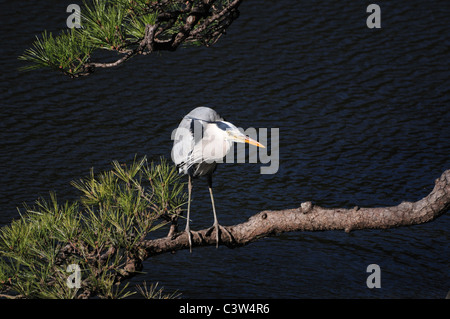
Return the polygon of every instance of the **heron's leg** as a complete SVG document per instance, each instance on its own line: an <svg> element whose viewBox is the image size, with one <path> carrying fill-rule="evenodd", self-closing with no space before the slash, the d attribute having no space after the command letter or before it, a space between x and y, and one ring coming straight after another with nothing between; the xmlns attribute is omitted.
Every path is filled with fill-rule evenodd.
<svg viewBox="0 0 450 319"><path fill-rule="evenodd" d="M187 218L185 232L187 233L189 242L190 252L192 252L192 235L190 231L190 225L189 227L190 217L190 208L191 200L192 184L191 177L192 176L188 175L188 203Z"/></svg>
<svg viewBox="0 0 450 319"><path fill-rule="evenodd" d="M215 209L214 199L213 195L212 186L211 176L208 176L208 183L209 191L211 199L212 206L214 217L214 223L213 225L215 229L216 233L216 247L218 247L219 241L219 225Z"/></svg>
<svg viewBox="0 0 450 319"><path fill-rule="evenodd" d="M216 236L216 248L218 247L219 243L220 234L219 232L219 228L223 230L229 236L232 241L233 239L233 238L229 232L228 230L227 230L218 223L217 215L216 212L215 207L213 194L212 187L212 179L211 175L208 175L208 184L211 200L214 217L214 222L213 227L215 228Z"/></svg>

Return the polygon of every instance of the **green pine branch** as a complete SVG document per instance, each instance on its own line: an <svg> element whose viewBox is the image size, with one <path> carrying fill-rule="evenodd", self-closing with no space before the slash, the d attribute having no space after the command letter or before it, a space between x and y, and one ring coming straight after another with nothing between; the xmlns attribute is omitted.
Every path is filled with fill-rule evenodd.
<svg viewBox="0 0 450 319"><path fill-rule="evenodd" d="M26 71L44 68L48 68L59 71L72 77L76 77L90 74L99 68L107 68L119 65L136 55L165 50L174 51L181 45L202 45L209 46L215 43L231 24L239 16L238 8L242 0L94 0L90 0L81 9L81 28L63 31L56 35L44 31L19 58L29 64L20 69ZM117 58L114 62L95 61L92 54L98 50L106 50L119 53Z"/></svg>
<svg viewBox="0 0 450 319"><path fill-rule="evenodd" d="M20 69L25 71L48 67L57 70L69 75L77 74L87 62L92 52L95 48L88 39L85 33L81 32L76 29L71 29L62 32L58 36L54 36L50 33L44 31L41 37L37 37L31 48L26 50L24 54L18 58L31 63Z"/></svg>

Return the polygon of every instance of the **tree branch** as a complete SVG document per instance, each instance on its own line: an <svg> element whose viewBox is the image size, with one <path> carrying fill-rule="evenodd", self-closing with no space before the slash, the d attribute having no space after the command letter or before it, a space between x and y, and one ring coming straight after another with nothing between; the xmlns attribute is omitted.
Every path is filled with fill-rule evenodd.
<svg viewBox="0 0 450 319"><path fill-rule="evenodd" d="M214 44L239 15L238 7L243 0L172 0L168 1L147 1L146 4L132 1L119 7L111 3L94 2L92 6L86 6L86 13L84 17L86 26L76 32L72 31L55 36L44 34L42 39L37 39L32 48L27 50L20 58L33 64L23 69L32 69L44 67L55 69L73 78L89 75L101 68L112 68L120 65L137 55L146 55L156 51L174 51L183 44L204 45L208 47ZM92 53L101 49L107 49L121 54L115 61L111 62L92 61Z"/></svg>
<svg viewBox="0 0 450 319"><path fill-rule="evenodd" d="M359 229L383 229L420 224L432 221L446 212L450 207L450 170L446 170L435 182L434 188L429 195L416 202L403 202L396 206L389 207L363 208L355 207L350 209L340 208L326 208L314 205L310 202L305 202L298 208L274 211L270 210L260 212L253 216L243 223L225 227L233 238L222 232L220 239L220 243L231 248L246 245L259 239L285 232L304 231L344 230L348 232ZM178 233L172 238L163 238L143 241L141 246L144 253L142 257L146 258L159 254L189 248L188 236L184 233ZM204 229L193 233L192 246L203 246L216 245L215 238L212 229Z"/></svg>
<svg viewBox="0 0 450 319"><path fill-rule="evenodd" d="M85 66L89 69L90 68L108 68L115 67L125 62L130 58L136 54L137 54L137 51L135 50L131 51L130 51L123 56L117 60L113 62L107 63L89 63Z"/></svg>
<svg viewBox="0 0 450 319"><path fill-rule="evenodd" d="M154 25L147 25L145 31L145 35L138 47L132 50L128 50L124 55L117 60L113 62L107 63L87 63L84 67L85 72L81 72L77 74L73 75L74 77L87 75L93 72L97 68L110 68L118 66L124 63L129 59L134 56L138 54L142 54L146 47L149 53L154 51L154 38L155 32L159 25L158 23Z"/></svg>

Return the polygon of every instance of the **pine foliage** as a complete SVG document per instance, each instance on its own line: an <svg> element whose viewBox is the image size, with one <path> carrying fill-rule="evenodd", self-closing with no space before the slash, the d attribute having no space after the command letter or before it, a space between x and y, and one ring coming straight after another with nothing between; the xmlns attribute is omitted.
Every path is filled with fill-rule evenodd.
<svg viewBox="0 0 450 319"><path fill-rule="evenodd" d="M162 159L159 164L150 163L144 158L139 160L135 159L131 165L124 165L114 161L112 170L95 175L92 170L88 177L72 182L73 186L81 192L80 200L72 203L59 203L55 193L50 193L49 199L39 198L33 207L25 206L20 218L11 222L11 224L0 228L0 295L24 298L85 298L93 296L104 298L124 298L134 293L124 281L124 268L128 257L140 254L139 243L150 236L152 232L166 225L167 216L180 214L186 198L180 178L175 168ZM67 270L70 264L77 265L81 270L82 285L75 289L66 283L70 274ZM137 290L151 296L168 297L152 285L150 290L145 287Z"/></svg>

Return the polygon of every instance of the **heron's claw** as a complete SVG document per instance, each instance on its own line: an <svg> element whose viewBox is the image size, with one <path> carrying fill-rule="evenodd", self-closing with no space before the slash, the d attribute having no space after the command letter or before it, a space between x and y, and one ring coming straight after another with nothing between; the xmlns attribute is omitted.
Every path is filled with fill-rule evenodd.
<svg viewBox="0 0 450 319"><path fill-rule="evenodd" d="M212 226L207 230L206 235L209 236L212 232L214 229L216 236L216 248L218 248L220 237L221 232L225 233L232 243L234 240L234 238L233 237L226 227L224 227L219 224L216 224Z"/></svg>
<svg viewBox="0 0 450 319"><path fill-rule="evenodd" d="M197 240L202 243L203 239L200 233L196 231L192 231L189 229L185 229L185 231L188 237L189 247L191 254L192 252L192 241L195 236L197 236Z"/></svg>

